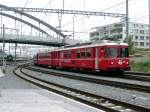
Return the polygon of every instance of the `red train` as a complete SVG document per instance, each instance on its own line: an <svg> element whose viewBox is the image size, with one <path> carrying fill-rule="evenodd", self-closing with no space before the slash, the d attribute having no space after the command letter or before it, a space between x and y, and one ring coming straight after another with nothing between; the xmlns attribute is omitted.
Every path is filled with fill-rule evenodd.
<svg viewBox="0 0 150 112"><path fill-rule="evenodd" d="M102 43L100 44L94 44L79 46L62 48L56 49L52 51L43 53L38 53L34 58L34 64L38 65L42 65L54 67L67 68L72 68L85 69L99 71L114 71L130 70L130 66L128 49L128 45L125 43Z"/></svg>

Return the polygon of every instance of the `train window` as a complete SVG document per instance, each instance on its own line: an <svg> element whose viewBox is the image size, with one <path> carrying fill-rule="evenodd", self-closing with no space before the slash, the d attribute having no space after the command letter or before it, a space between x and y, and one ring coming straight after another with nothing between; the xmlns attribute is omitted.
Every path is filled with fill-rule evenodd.
<svg viewBox="0 0 150 112"><path fill-rule="evenodd" d="M81 55L84 59L86 57L86 53L87 52L83 51L82 50Z"/></svg>
<svg viewBox="0 0 150 112"><path fill-rule="evenodd" d="M43 53L39 55L39 58L49 58L49 55L47 53Z"/></svg>
<svg viewBox="0 0 150 112"><path fill-rule="evenodd" d="M91 52L87 52L86 56L89 57L91 57Z"/></svg>
<svg viewBox="0 0 150 112"><path fill-rule="evenodd" d="M67 58L67 55L65 51L64 54L64 58Z"/></svg>
<svg viewBox="0 0 150 112"><path fill-rule="evenodd" d="M118 49L116 48L108 48L107 50L108 56L112 58L116 58L118 55Z"/></svg>
<svg viewBox="0 0 150 112"><path fill-rule="evenodd" d="M100 53L104 53L104 48L101 48L100 51Z"/></svg>
<svg viewBox="0 0 150 112"><path fill-rule="evenodd" d="M91 57L91 50L89 48L86 53L86 57Z"/></svg>
<svg viewBox="0 0 150 112"><path fill-rule="evenodd" d="M100 51L100 55L101 57L105 57L105 51L106 53L105 48L101 48Z"/></svg>
<svg viewBox="0 0 150 112"><path fill-rule="evenodd" d="M120 50L121 54L120 52L121 56L122 57L128 57L128 48L121 48Z"/></svg>
<svg viewBox="0 0 150 112"><path fill-rule="evenodd" d="M52 51L51 56L53 59L54 57L54 53Z"/></svg>
<svg viewBox="0 0 150 112"><path fill-rule="evenodd" d="M80 58L80 50L77 50L77 58Z"/></svg>
<svg viewBox="0 0 150 112"><path fill-rule="evenodd" d="M67 58L71 58L71 53L72 52L68 51L64 53L64 57Z"/></svg>
<svg viewBox="0 0 150 112"><path fill-rule="evenodd" d="M85 58L86 56L86 50L83 49L81 53L82 58Z"/></svg>
<svg viewBox="0 0 150 112"><path fill-rule="evenodd" d="M61 58L65 57L63 56L63 52L60 53L60 58Z"/></svg>
<svg viewBox="0 0 150 112"><path fill-rule="evenodd" d="M107 48L104 48L104 56L106 59L107 55Z"/></svg>

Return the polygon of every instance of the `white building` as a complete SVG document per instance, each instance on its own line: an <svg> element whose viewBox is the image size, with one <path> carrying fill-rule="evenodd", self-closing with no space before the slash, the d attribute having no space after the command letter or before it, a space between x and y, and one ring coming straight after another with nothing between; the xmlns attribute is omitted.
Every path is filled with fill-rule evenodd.
<svg viewBox="0 0 150 112"><path fill-rule="evenodd" d="M115 40L116 39L120 39L120 40L125 38L126 36L126 32L125 23L121 22L117 22L119 23L108 24L110 25L101 26L93 28L92 29L90 33L90 40L93 41L100 40L98 39L105 38L110 38ZM130 22L129 25L129 37L133 39L134 43L134 46L137 48L143 48L145 49L150 48L150 44L149 31L148 32L149 28L148 29L149 25L148 24L144 24L140 23Z"/></svg>

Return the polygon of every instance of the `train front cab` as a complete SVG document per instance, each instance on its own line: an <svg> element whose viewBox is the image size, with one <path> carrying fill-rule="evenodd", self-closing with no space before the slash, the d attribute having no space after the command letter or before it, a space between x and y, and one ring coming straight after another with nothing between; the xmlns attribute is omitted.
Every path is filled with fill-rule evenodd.
<svg viewBox="0 0 150 112"><path fill-rule="evenodd" d="M104 46L99 48L98 58L99 60L98 59L99 65L99 69L103 71L119 71L130 70L130 64L129 59L128 46Z"/></svg>

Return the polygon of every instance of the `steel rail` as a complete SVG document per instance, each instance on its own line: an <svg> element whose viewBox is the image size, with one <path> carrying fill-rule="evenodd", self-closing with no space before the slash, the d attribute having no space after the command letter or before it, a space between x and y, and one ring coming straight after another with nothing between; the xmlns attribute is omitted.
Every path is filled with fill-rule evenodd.
<svg viewBox="0 0 150 112"><path fill-rule="evenodd" d="M118 74L118 72L116 76L115 74L113 75L112 74L112 72L111 75L110 74L110 73L106 73L106 77L108 74L109 76L114 76L111 78L121 78L135 80L139 81L150 82L150 74L149 73L135 72L126 71L122 74L123 73ZM84 71L84 73L89 74L95 76L99 76L97 77L101 76L95 72L88 71ZM80 73L83 71L71 70L71 73L74 72L72 73L76 72L74 73ZM70 71L67 70L67 72L70 72ZM103 74L102 76L104 76ZM105 72L104 73L105 75Z"/></svg>
<svg viewBox="0 0 150 112"><path fill-rule="evenodd" d="M143 75L129 74L124 74L121 76L118 77L120 78L129 79L141 81L148 82L150 82L150 76Z"/></svg>
<svg viewBox="0 0 150 112"><path fill-rule="evenodd" d="M131 71L126 71L125 74L130 74L139 75L150 76L150 73L139 72Z"/></svg>
<svg viewBox="0 0 150 112"><path fill-rule="evenodd" d="M131 104L124 102L119 101L114 99L112 99L105 97L96 95L79 90L78 90L71 88L60 85L43 80L32 76L22 71L22 67L23 67L22 65L20 69L20 67L15 68L15 70L13 72L18 76L23 79L41 87L52 91L59 94L63 95L81 102L86 104L108 112L123 112L121 111L128 112L139 112L137 111L144 112L149 111L149 109L141 106L136 106L138 105Z"/></svg>
<svg viewBox="0 0 150 112"><path fill-rule="evenodd" d="M50 75L62 77L72 79L78 80L85 81L93 83L107 85L116 87L128 89L133 90L145 92L150 93L150 88L149 86L145 86L141 85L133 84L126 83L113 81L101 79L92 78L83 76L77 76L68 74L70 75L66 75L65 73L60 73L49 71L38 69L30 67L26 67L26 69L33 70L31 71L41 72L45 74Z"/></svg>

